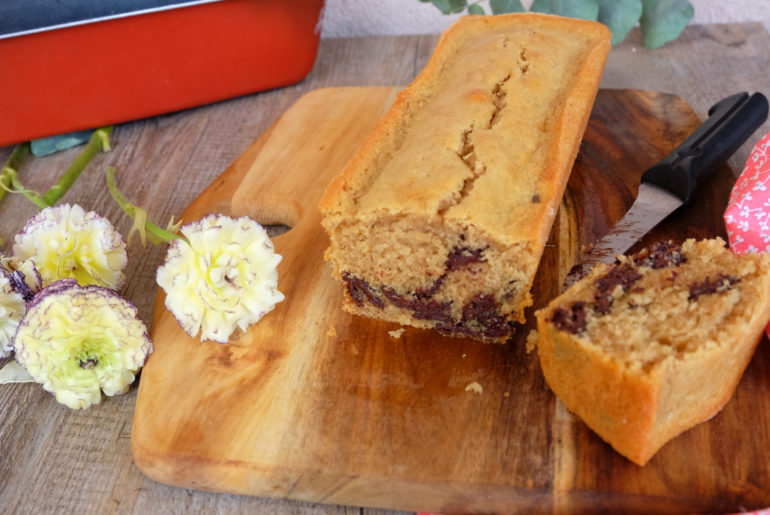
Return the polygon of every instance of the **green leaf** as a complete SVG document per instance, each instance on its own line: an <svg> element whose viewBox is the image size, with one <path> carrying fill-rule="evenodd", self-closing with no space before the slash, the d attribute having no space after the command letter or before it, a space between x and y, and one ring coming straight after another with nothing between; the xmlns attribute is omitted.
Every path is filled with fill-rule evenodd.
<svg viewBox="0 0 770 515"><path fill-rule="evenodd" d="M133 223L126 238L127 244L130 244L133 234L138 232L143 248L146 248L147 238L146 226L147 218L147 211L139 206L134 206L134 214Z"/></svg>
<svg viewBox="0 0 770 515"><path fill-rule="evenodd" d="M643 12L641 20L641 27L643 39L643 43L646 48L657 48L668 42L677 38L692 18L694 14L694 8L688 0L643 0Z"/></svg>
<svg viewBox="0 0 770 515"><path fill-rule="evenodd" d="M643 7L641 0L599 0L599 8L598 21L608 26L612 33L612 45L618 44L624 40L632 28L637 25L642 14Z"/></svg>
<svg viewBox="0 0 770 515"><path fill-rule="evenodd" d="M447 0L431 0L431 3L436 7L444 14L449 14L450 12L450 8L449 1Z"/></svg>
<svg viewBox="0 0 770 515"><path fill-rule="evenodd" d="M463 11L467 6L467 0L429 0L444 14L459 13Z"/></svg>
<svg viewBox="0 0 770 515"><path fill-rule="evenodd" d="M451 6L449 0L430 0L432 4L440 10L444 14L450 14L451 10Z"/></svg>
<svg viewBox="0 0 770 515"><path fill-rule="evenodd" d="M123 211L133 220L138 216L142 216L137 210L144 211L129 202L118 188L114 167L108 166L106 172L106 182L108 191L112 197L118 204ZM145 211L144 227L147 236L152 243L165 242L169 242L175 239L181 239L189 243L186 237L176 233L178 227L169 222L169 230L164 230L146 218L146 213ZM141 228L138 228L141 236Z"/></svg>
<svg viewBox="0 0 770 515"><path fill-rule="evenodd" d="M450 13L459 13L463 11L467 6L467 0L448 0L450 7Z"/></svg>
<svg viewBox="0 0 770 515"><path fill-rule="evenodd" d="M479 5L476 3L468 6L468 13L471 14L480 15L484 15L485 13L484 9Z"/></svg>
<svg viewBox="0 0 770 515"><path fill-rule="evenodd" d="M30 141L30 149L33 155L37 157L43 157L59 151L67 149L86 143L91 137L93 130L86 130L66 134L48 137Z"/></svg>
<svg viewBox="0 0 770 515"><path fill-rule="evenodd" d="M531 11L584 19L591 20L596 20L599 13L599 0L534 0L530 8Z"/></svg>
<svg viewBox="0 0 770 515"><path fill-rule="evenodd" d="M498 14L516 12L524 12L525 10L523 6L519 0L490 0L489 4L493 14Z"/></svg>

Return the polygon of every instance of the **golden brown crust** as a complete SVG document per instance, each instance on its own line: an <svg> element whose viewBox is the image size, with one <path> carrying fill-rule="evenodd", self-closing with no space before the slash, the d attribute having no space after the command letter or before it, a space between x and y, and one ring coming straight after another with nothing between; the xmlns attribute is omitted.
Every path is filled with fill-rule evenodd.
<svg viewBox="0 0 770 515"><path fill-rule="evenodd" d="M323 227L329 232L331 244L327 257L335 264L334 276L348 280L345 308L354 313L421 326L440 326L463 335L499 337L509 336L513 321L523 321L523 310L533 302L529 291L590 114L609 47L610 32L599 23L538 14L516 14L496 16L466 16L443 33L431 58L416 79L401 92L339 176L332 181L320 203ZM478 328L478 317L496 325L496 329Z"/></svg>
<svg viewBox="0 0 770 515"><path fill-rule="evenodd" d="M559 144L550 155L550 164L543 169L542 178L546 185L550 187L546 198L557 197L547 208L557 208L578 149L580 137L584 131L598 88L598 83L609 51L611 34L605 26L595 22L535 13L488 16L468 16L461 18L442 33L432 55L421 72L408 86L397 95L393 103L340 174L330 183L318 206L324 218L349 214L355 208L350 202L359 189L367 186L362 183L362 173L373 158L382 152L382 141L389 141L404 119L407 105L432 80L451 53L450 46L463 39L464 33L490 27L522 26L529 27L545 26L581 37L581 33L590 35L590 44L581 63L582 67L572 86L567 105L561 116L557 130ZM548 236L548 227L541 230L543 239ZM439 116L436 123L442 123Z"/></svg>

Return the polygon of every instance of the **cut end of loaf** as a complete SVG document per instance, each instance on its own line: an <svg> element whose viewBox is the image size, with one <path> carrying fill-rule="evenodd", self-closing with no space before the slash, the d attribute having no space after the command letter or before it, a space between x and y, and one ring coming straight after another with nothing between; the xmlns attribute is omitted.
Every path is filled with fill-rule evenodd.
<svg viewBox="0 0 770 515"><path fill-rule="evenodd" d="M341 229L326 255L338 266L335 272L344 283L345 308L352 313L427 328L434 328L445 334L503 341L511 336L524 308L532 303L528 287L538 263L525 246L505 247L483 236L469 226L455 228L435 220L417 220L413 217L394 217L390 219L379 218L371 224L358 223Z"/></svg>
<svg viewBox="0 0 770 515"><path fill-rule="evenodd" d="M770 315L770 256L756 254L736 255L726 248L723 239L688 240L680 246L669 242L659 243L634 256L622 257L612 266L601 265L538 313L538 346L542 370L548 383L556 395L593 430L619 452L639 465L644 464L671 438L716 414L730 398L752 356Z"/></svg>

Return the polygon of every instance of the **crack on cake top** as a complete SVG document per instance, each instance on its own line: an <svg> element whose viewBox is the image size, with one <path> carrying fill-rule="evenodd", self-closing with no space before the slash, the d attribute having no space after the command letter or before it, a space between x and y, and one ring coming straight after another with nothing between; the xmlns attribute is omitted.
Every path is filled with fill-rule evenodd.
<svg viewBox="0 0 770 515"><path fill-rule="evenodd" d="M507 104L506 101L507 92L505 91L504 86L511 78L511 74L509 73L502 79L496 83L492 90L492 94L494 98L493 102L494 110L490 118L489 124L489 128L491 128L500 120L502 111L504 110Z"/></svg>
<svg viewBox="0 0 770 515"><path fill-rule="evenodd" d="M456 154L467 167L471 173L464 181L460 189L453 200L439 210L439 214L445 213L448 209L461 203L469 194L476 180L484 174L487 170L486 164L481 161L476 153L473 136L476 127L472 124L461 131L460 144ZM503 86L511 79L512 74L508 73L496 82L491 91L492 97L493 111L487 124L486 130L491 130L501 119L506 106L505 98L507 93ZM523 49L521 55L525 55Z"/></svg>
<svg viewBox="0 0 770 515"><path fill-rule="evenodd" d="M461 143L460 148L457 154L473 174L474 177L483 173L487 169L484 165L478 162L474 146L471 140L471 135L474 129L473 124L469 127L462 131L461 138Z"/></svg>
<svg viewBox="0 0 770 515"><path fill-rule="evenodd" d="M526 76L529 71L529 60L527 54L527 48L522 48L519 55L519 61L518 63L520 72L522 76Z"/></svg>

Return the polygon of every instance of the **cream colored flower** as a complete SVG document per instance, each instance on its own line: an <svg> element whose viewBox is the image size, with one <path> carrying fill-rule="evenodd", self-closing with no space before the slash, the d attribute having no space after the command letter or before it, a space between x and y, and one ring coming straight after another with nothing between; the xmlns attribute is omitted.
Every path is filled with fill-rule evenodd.
<svg viewBox="0 0 770 515"><path fill-rule="evenodd" d="M276 268L282 257L274 252L274 247L263 227L248 217L233 219L225 216L209 215L201 220L182 227L180 232L190 241L176 240L170 243L165 262L157 271L157 282L166 294L165 305L177 319L185 332L191 336L200 335L200 339L226 343L236 328L244 330L274 308L284 297L277 289L278 276Z"/></svg>
<svg viewBox="0 0 770 515"><path fill-rule="evenodd" d="M13 288L10 276L5 274L0 268L0 358L4 358L10 355L13 351L13 341L19 322L24 314L26 305L23 297Z"/></svg>
<svg viewBox="0 0 770 515"><path fill-rule="evenodd" d="M102 390L108 397L125 392L152 349L151 341L135 307L111 290L100 286L80 286L74 279L65 279L55 282L43 289L28 306L26 313L20 322L15 341L16 359L27 370L34 380L56 396L57 401L73 409L84 408L100 403Z"/></svg>
<svg viewBox="0 0 770 515"><path fill-rule="evenodd" d="M13 351L13 342L18 325L26 310L26 305L42 287L41 280L34 265L31 261L21 261L0 255L0 358L8 357Z"/></svg>
<svg viewBox="0 0 770 515"><path fill-rule="evenodd" d="M127 262L126 245L119 233L115 231L109 221L94 212L85 212L81 206L66 204L44 209L28 222L21 233L15 237L15 244L13 248L14 257L22 260L31 259L42 277L45 286L61 278L74 278L82 285L94 284L117 290L123 285L125 278L123 271Z"/></svg>
<svg viewBox="0 0 770 515"><path fill-rule="evenodd" d="M12 257L2 257L0 254L0 272L6 275L10 279L12 288L18 293L28 302L33 298L35 294L43 288L43 281L34 263L31 259L22 260Z"/></svg>

